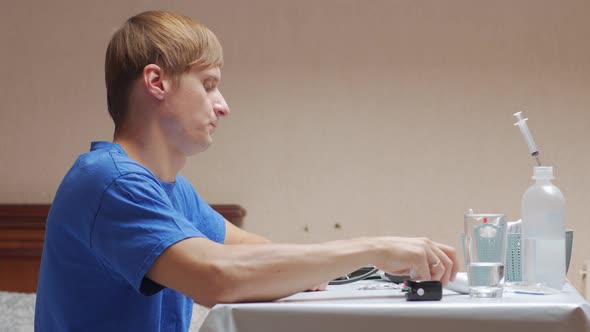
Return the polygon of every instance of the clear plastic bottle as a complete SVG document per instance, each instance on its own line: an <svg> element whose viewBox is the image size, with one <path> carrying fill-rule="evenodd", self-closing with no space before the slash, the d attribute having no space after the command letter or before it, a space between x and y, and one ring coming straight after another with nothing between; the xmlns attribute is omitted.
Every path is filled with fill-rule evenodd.
<svg viewBox="0 0 590 332"><path fill-rule="evenodd" d="M522 228L523 280L528 286L541 285L561 292L565 282L565 227L564 223L565 205L565 198L559 189L550 181L554 179L552 167L534 167L534 176L535 184L526 191L522 199Z"/></svg>

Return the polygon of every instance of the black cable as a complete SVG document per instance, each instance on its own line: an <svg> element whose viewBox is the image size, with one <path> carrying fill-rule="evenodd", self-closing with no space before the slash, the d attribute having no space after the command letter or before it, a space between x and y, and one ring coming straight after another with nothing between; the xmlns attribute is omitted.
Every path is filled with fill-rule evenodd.
<svg viewBox="0 0 590 332"><path fill-rule="evenodd" d="M329 285L342 285L352 283L358 281L363 280L377 273L378 269L376 268L372 268L372 269L365 273L361 275L354 277L350 278L349 275L336 279L333 280L329 282ZM359 271L364 269L359 269L361 270L356 270ZM351 273L352 274L355 272Z"/></svg>

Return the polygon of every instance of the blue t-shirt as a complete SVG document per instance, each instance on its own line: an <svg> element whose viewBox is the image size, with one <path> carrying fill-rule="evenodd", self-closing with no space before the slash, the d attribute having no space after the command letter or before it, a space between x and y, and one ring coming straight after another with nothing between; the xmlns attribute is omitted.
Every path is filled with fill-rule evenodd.
<svg viewBox="0 0 590 332"><path fill-rule="evenodd" d="M222 244L225 238L225 219L200 198L193 188L182 176L178 175L174 183L161 182L146 168L129 158L118 144L106 142L93 142L89 152L80 156L64 178L57 192L48 217L38 285L34 328L38 331L187 331L190 324L193 300L171 289L167 289L145 277L152 265L162 252L177 242L190 237L204 237Z"/></svg>

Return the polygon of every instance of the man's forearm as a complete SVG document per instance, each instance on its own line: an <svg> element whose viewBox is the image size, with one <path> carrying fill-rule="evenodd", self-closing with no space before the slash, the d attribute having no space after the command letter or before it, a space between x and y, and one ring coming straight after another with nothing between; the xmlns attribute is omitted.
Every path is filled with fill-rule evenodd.
<svg viewBox="0 0 590 332"><path fill-rule="evenodd" d="M254 301L272 300L293 294L293 293L306 290L374 262L375 248L368 239L360 239L328 242L320 244L301 245L287 244L270 244L251 246L226 246L221 254L215 258L226 284L234 286L227 293L228 298L221 299L225 302Z"/></svg>
<svg viewBox="0 0 590 332"><path fill-rule="evenodd" d="M304 291L317 285L371 263L374 258L374 246L366 239L357 239L316 244L273 244L247 245L221 245L202 238L192 238L180 242L167 249L158 259L148 274L149 278L166 286L177 290L194 298L196 302L209 306L222 302L236 302L274 300L300 291Z"/></svg>

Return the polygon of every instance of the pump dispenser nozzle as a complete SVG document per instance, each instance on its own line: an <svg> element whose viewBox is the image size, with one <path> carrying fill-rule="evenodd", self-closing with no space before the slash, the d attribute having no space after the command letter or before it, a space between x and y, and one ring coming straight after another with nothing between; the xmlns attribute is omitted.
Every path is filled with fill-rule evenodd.
<svg viewBox="0 0 590 332"><path fill-rule="evenodd" d="M514 114L514 115L518 121L514 125L519 127L523 137L528 146L531 156L535 158L538 166L542 166L539 158L539 152L535 145L534 141L526 123L527 118L523 119L522 116L522 112L518 112Z"/></svg>

